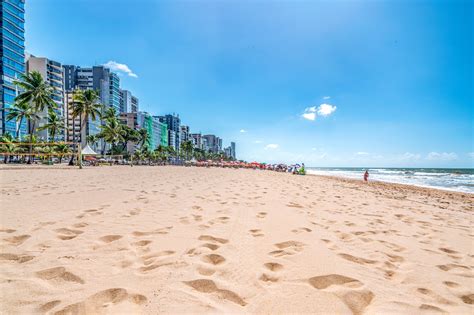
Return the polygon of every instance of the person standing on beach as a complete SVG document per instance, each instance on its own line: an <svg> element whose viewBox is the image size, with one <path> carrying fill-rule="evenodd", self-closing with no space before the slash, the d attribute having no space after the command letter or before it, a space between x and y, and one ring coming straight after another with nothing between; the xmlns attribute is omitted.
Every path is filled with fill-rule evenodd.
<svg viewBox="0 0 474 315"><path fill-rule="evenodd" d="M364 181L367 182L368 180L369 174L367 169L364 174Z"/></svg>

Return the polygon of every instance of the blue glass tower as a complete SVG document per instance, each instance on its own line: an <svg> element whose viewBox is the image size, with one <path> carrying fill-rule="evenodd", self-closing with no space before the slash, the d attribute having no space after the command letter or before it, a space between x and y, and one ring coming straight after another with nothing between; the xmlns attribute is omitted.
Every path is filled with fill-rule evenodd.
<svg viewBox="0 0 474 315"><path fill-rule="evenodd" d="M6 116L8 112L8 108L12 106L17 93L17 89L13 83L14 79L19 79L25 71L25 67L24 24L24 6L25 0L1 0L0 5L1 12L0 21L1 21L0 28L1 33L0 40L0 57L1 55L0 67L0 134L9 133L16 136L16 125L15 121L6 121ZM20 135L26 134L26 122L22 122L20 129Z"/></svg>

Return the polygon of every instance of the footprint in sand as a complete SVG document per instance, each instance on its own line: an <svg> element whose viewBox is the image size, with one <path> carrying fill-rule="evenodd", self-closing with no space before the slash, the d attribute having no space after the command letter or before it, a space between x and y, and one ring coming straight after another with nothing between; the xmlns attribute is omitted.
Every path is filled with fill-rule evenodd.
<svg viewBox="0 0 474 315"><path fill-rule="evenodd" d="M249 231L253 237L260 237L264 236L264 235L260 229L253 229L249 230Z"/></svg>
<svg viewBox="0 0 474 315"><path fill-rule="evenodd" d="M105 243L109 243L113 242L122 238L124 236L118 235L107 235L99 238L99 240L100 240Z"/></svg>
<svg viewBox="0 0 474 315"><path fill-rule="evenodd" d="M20 236L15 236L3 239L11 245L16 246L18 246L22 244L28 239L32 236L28 235L18 235Z"/></svg>
<svg viewBox="0 0 474 315"><path fill-rule="evenodd" d="M269 263L265 263L264 266L267 270L274 272L282 271L281 270L285 267L282 264L273 262L267 262Z"/></svg>
<svg viewBox="0 0 474 315"><path fill-rule="evenodd" d="M79 235L85 232L82 232L84 231L71 229L65 228L61 228L54 231L58 233L57 237L62 240L70 240L75 238Z"/></svg>
<svg viewBox="0 0 474 315"><path fill-rule="evenodd" d="M80 314L97 314L106 312L106 307L113 305L126 302L132 303L132 305L143 305L147 300L146 296L139 294L130 294L126 289L120 288L112 288L107 290L101 291L87 298L83 301L69 305L56 312L55 315Z"/></svg>
<svg viewBox="0 0 474 315"><path fill-rule="evenodd" d="M344 259L358 264L373 264L377 263L377 261L363 258L350 255L350 254L341 253L337 255L341 257Z"/></svg>
<svg viewBox="0 0 474 315"><path fill-rule="evenodd" d="M317 276L307 279L310 285L317 289L325 289L333 285L346 285L351 288L358 287L363 285L359 280L355 279L345 276L337 274L328 274L330 275Z"/></svg>
<svg viewBox="0 0 474 315"><path fill-rule="evenodd" d="M0 229L0 232L9 233L9 234L17 231L15 229L3 228L4 229Z"/></svg>
<svg viewBox="0 0 474 315"><path fill-rule="evenodd" d="M274 244L278 249L269 253L269 255L276 257L280 257L290 255L294 255L300 252L304 249L305 244L297 241L285 241L287 242L283 242Z"/></svg>
<svg viewBox="0 0 474 315"><path fill-rule="evenodd" d="M283 265L273 262L268 262L270 263L266 263L263 265L266 270L259 278L259 280L260 280L267 283L272 283L277 282L279 281L279 277L277 276L278 272L282 270L283 269Z"/></svg>
<svg viewBox="0 0 474 315"><path fill-rule="evenodd" d="M243 298L242 298L234 292L229 290L219 288L214 281L207 279L199 279L195 280L189 281L184 281L185 284L191 287L195 290L199 292L208 294L212 294L216 295L220 299L224 299L239 305L242 306L248 305Z"/></svg>
<svg viewBox="0 0 474 315"><path fill-rule="evenodd" d="M324 290L335 285L337 289L331 289L330 292L340 298L349 308L353 314L362 314L367 306L372 302L374 295L371 291L365 289L359 290L352 290L350 289L362 287L363 283L356 279L336 274L331 274L327 275L317 276L308 279L308 283L317 290Z"/></svg>
<svg viewBox="0 0 474 315"><path fill-rule="evenodd" d="M291 203L287 204L287 207L298 208L303 208L303 206L301 206L301 205L294 202L289 202Z"/></svg>
<svg viewBox="0 0 474 315"><path fill-rule="evenodd" d="M35 258L35 256L25 255L19 255L8 253L0 253L0 261L10 261L20 263L25 263Z"/></svg>
<svg viewBox="0 0 474 315"><path fill-rule="evenodd" d="M171 261L168 256L174 255L175 251L170 250L166 250L164 251L158 252L145 255L141 257L143 264L143 266L139 268L139 271L143 273L159 268L159 267L171 265L175 264L175 261Z"/></svg>
<svg viewBox="0 0 474 315"><path fill-rule="evenodd" d="M299 227L301 228L294 229L290 232L296 233L294 234L299 234L305 232L312 232L312 230L306 227Z"/></svg>
<svg viewBox="0 0 474 315"><path fill-rule="evenodd" d="M257 218L261 218L262 219L266 217L267 213L265 212L259 212L256 216Z"/></svg>
<svg viewBox="0 0 474 315"><path fill-rule="evenodd" d="M417 288L417 292L423 295L424 296L429 297L435 301L437 303L443 304L447 304L449 305L454 303L441 296L429 289L423 288Z"/></svg>
<svg viewBox="0 0 474 315"><path fill-rule="evenodd" d="M84 281L79 277L70 272L69 272L63 267L54 267L56 268L52 268L36 272L36 276L41 279L56 282L56 283L71 282L75 283L84 284Z"/></svg>
<svg viewBox="0 0 474 315"><path fill-rule="evenodd" d="M219 265L223 264L226 260L223 256L216 254L209 254L202 257L202 261L213 265Z"/></svg>
<svg viewBox="0 0 474 315"><path fill-rule="evenodd" d="M56 306L60 304L61 302L61 300L55 300L48 302L42 305L38 308L38 311L42 313L45 313L52 309Z"/></svg>
<svg viewBox="0 0 474 315"><path fill-rule="evenodd" d="M225 244L229 242L227 239L215 237L210 235L202 235L198 237L198 240L204 241L215 242L222 244Z"/></svg>

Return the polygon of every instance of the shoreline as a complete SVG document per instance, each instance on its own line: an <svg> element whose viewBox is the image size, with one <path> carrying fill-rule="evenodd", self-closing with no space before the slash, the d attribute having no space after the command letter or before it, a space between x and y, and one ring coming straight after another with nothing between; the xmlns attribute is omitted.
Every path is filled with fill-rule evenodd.
<svg viewBox="0 0 474 315"><path fill-rule="evenodd" d="M381 185L398 186L402 188L418 189L430 191L431 190L437 191L445 193L454 193L464 195L474 196L474 193L461 191L457 190L454 190L447 188L431 186L424 186L412 184L400 183L378 180L369 180L366 184L362 179L360 180L353 178L348 177L331 175L313 174L308 174L306 175L313 176L327 178L355 183L359 183L363 185L369 185L372 183L376 183Z"/></svg>

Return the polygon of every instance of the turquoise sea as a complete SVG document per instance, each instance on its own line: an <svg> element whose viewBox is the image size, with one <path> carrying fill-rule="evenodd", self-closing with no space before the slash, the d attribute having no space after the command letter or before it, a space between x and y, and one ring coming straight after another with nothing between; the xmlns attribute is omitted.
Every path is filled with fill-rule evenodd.
<svg viewBox="0 0 474 315"><path fill-rule="evenodd" d="M308 167L308 174L327 175L353 178L362 180L365 170L369 170L369 180L374 180L395 183L406 184L418 186L471 193L474 193L474 169L452 169L430 168L362 168L334 167L330 168Z"/></svg>

